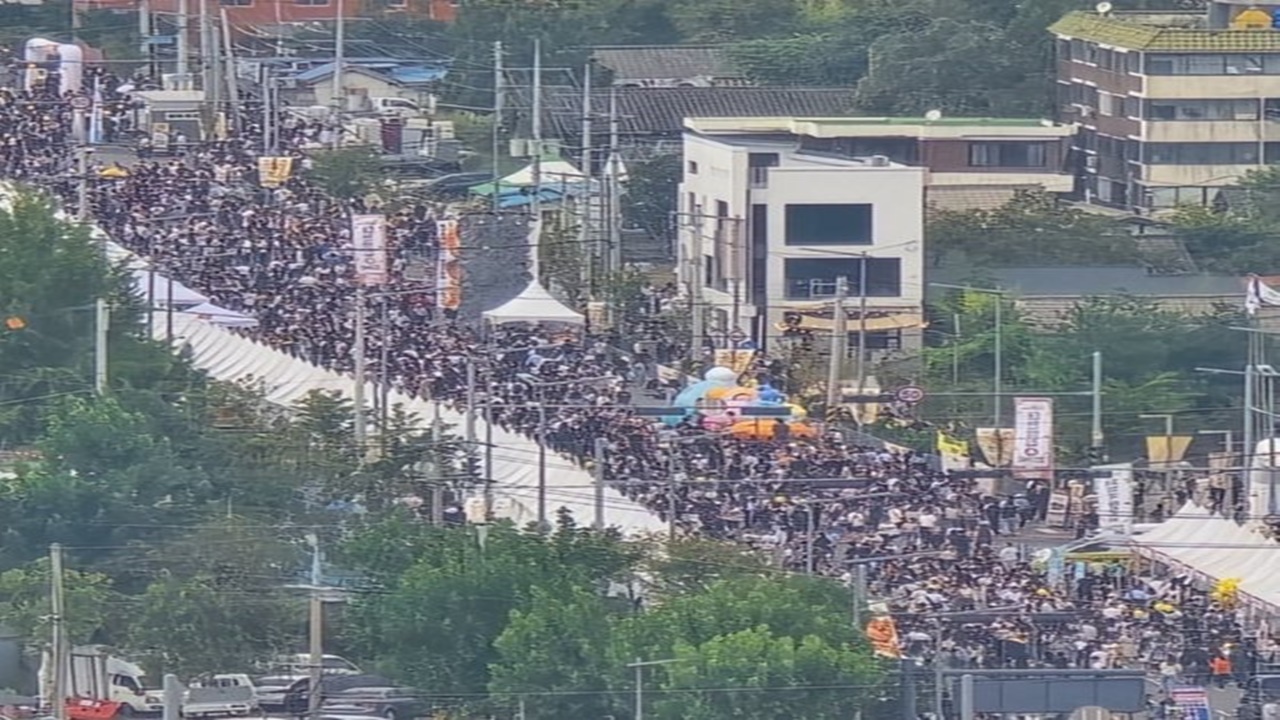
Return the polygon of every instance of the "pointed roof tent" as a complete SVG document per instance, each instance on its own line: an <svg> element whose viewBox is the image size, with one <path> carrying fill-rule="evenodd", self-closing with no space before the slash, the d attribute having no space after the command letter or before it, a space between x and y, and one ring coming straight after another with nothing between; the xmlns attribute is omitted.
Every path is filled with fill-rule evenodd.
<svg viewBox="0 0 1280 720"><path fill-rule="evenodd" d="M556 323L572 325L585 325L585 317L552 296L539 282L538 247L542 224L539 218L530 221L528 243L531 260L531 273L533 278L522 292L514 298L495 309L485 311L482 315L486 320L495 325L515 323Z"/></svg>

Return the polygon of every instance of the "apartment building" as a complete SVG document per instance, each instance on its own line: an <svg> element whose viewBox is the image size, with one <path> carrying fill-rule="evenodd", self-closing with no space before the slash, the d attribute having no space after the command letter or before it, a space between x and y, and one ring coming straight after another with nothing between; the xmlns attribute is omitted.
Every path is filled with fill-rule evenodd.
<svg viewBox="0 0 1280 720"><path fill-rule="evenodd" d="M1222 199L1223 188L1236 183L1248 171L1280 160L1280 29L1280 0L1210 0L1205 11L1178 13L1119 13L1071 12L1049 28L1056 39L1059 119L1081 125L1075 145L1081 193L1091 201L1128 210L1157 210L1183 204L1212 204Z"/></svg>
<svg viewBox="0 0 1280 720"><path fill-rule="evenodd" d="M803 315L831 319L837 288L844 285L849 328L877 328L867 334L866 355L918 345L923 295L923 188L925 171L880 156L857 158L807 151L785 137L704 134L692 129L701 121L692 119L683 139L683 174L680 188L678 249L681 279L706 319L707 336L720 345L747 338L765 347L782 334L777 328L789 318ZM848 348L856 354L862 332L850 332Z"/></svg>
<svg viewBox="0 0 1280 720"><path fill-rule="evenodd" d="M946 118L939 116L934 119L869 117L714 117L687 119L684 126L691 132L711 137L768 138L787 141L808 154L850 159L883 156L896 164L923 167L926 203L946 210L1001 206L1021 190L1037 189L1055 193L1070 193L1074 180L1067 164L1074 127L1040 119Z"/></svg>

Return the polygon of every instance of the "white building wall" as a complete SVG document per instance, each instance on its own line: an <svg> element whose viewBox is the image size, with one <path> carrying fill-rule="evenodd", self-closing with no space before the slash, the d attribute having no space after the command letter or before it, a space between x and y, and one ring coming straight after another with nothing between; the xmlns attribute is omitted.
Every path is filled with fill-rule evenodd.
<svg viewBox="0 0 1280 720"><path fill-rule="evenodd" d="M768 245L766 293L768 304L765 330L770 335L786 311L815 310L830 306L831 298L796 299L787 297L785 271L786 258L855 260L864 251L871 258L896 258L900 260L900 295L893 297L867 297L869 310L919 312L923 302L923 240L925 171L921 168L828 158L796 153L792 143L769 142L724 141L689 133L684 138L684 165L679 200L680 278L687 288L697 289L706 307L739 317L738 326L749 332L760 309L751 304L750 268L752 264L750 220L753 205L766 204ZM872 243L810 246L786 245L786 208L788 204L868 204L872 206ZM721 248L721 260L737 257L741 276L735 298L733 278L721 289L705 283L705 258L714 254L717 201L726 203L726 216L741 219L734 249ZM761 173L748 165L751 153L778 153L779 165ZM862 302L856 291L857 277L850 277L850 309Z"/></svg>

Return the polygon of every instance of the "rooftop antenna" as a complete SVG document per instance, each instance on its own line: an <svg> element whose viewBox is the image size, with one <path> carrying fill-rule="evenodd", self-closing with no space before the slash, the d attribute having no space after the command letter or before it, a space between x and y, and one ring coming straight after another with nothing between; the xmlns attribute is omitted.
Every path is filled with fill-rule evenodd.
<svg viewBox="0 0 1280 720"><path fill-rule="evenodd" d="M1098 14L1104 16L1108 15L1113 10L1113 3L1104 0L1096 4L1095 9Z"/></svg>
<svg viewBox="0 0 1280 720"><path fill-rule="evenodd" d="M931 109L925 113L925 120L933 124L939 121L943 118L943 112L939 109Z"/></svg>

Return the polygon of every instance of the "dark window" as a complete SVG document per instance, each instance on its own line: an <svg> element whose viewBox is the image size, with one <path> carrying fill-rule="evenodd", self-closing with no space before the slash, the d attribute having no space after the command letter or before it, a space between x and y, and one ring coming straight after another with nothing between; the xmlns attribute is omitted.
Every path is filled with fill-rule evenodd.
<svg viewBox="0 0 1280 720"><path fill-rule="evenodd" d="M253 0L220 0L220 6L228 6L249 7L253 5Z"/></svg>
<svg viewBox="0 0 1280 720"><path fill-rule="evenodd" d="M1145 163L1155 165L1215 165L1258 164L1258 143L1238 142L1228 142L1214 143L1145 143Z"/></svg>
<svg viewBox="0 0 1280 720"><path fill-rule="evenodd" d="M1191 121L1255 121L1259 119L1259 104L1257 100L1151 100L1147 102L1149 120L1168 121L1182 120Z"/></svg>
<svg viewBox="0 0 1280 720"><path fill-rule="evenodd" d="M887 331L871 331L866 334L867 342L867 349L874 350L897 350L901 349L902 334L901 330L891 330ZM858 348L860 340L860 332L849 332L849 338L846 347L854 350Z"/></svg>
<svg viewBox="0 0 1280 720"><path fill-rule="evenodd" d="M1141 72L1141 55L1136 52L1125 53L1126 59L1126 68L1127 72L1136 74Z"/></svg>
<svg viewBox="0 0 1280 720"><path fill-rule="evenodd" d="M1267 164L1275 164L1280 163L1280 142L1267 142L1264 146L1264 162Z"/></svg>
<svg viewBox="0 0 1280 720"><path fill-rule="evenodd" d="M789 258L785 260L784 268L786 296L790 299L817 299L834 297L839 279L844 276L849 297L859 297L862 293L860 286L862 258L831 257L827 258ZM897 258L871 258L867 261L866 274L867 285L866 292L867 297L897 297L901 295L901 261Z"/></svg>
<svg viewBox="0 0 1280 720"><path fill-rule="evenodd" d="M1065 61L1069 61L1072 59L1071 50L1071 43L1069 40L1059 39L1056 43L1057 56L1059 60Z"/></svg>
<svg viewBox="0 0 1280 720"><path fill-rule="evenodd" d="M873 212L871 204L788 204L785 209L786 245L867 245L873 243Z"/></svg>
<svg viewBox="0 0 1280 720"><path fill-rule="evenodd" d="M298 5L315 6L325 6L329 4L329 0L294 0L294 4Z"/></svg>
<svg viewBox="0 0 1280 720"><path fill-rule="evenodd" d="M974 142L969 144L969 165L975 167L1045 167L1047 163L1047 143L1041 142Z"/></svg>
<svg viewBox="0 0 1280 720"><path fill-rule="evenodd" d="M693 175L698 174L699 167L697 162L692 160L687 162L687 173Z"/></svg>
<svg viewBox="0 0 1280 720"><path fill-rule="evenodd" d="M748 160L749 167L778 167L780 160L780 155L777 153L749 153Z"/></svg>
<svg viewBox="0 0 1280 720"><path fill-rule="evenodd" d="M1071 52L1071 59L1075 61L1085 61L1085 45L1084 41L1077 39L1070 40Z"/></svg>

